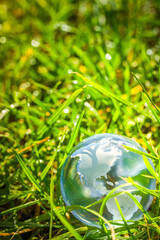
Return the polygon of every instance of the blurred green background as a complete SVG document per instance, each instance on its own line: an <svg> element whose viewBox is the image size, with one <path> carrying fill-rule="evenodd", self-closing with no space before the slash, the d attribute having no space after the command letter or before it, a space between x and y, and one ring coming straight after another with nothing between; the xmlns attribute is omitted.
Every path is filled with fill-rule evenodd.
<svg viewBox="0 0 160 240"><path fill-rule="evenodd" d="M0 85L1 92L0 97L2 110L7 104L11 105L23 98L21 90L25 89L45 103L49 103L57 101L54 94L50 97L48 91L56 89L61 91L57 93L59 98L66 95L68 91L74 90L77 84L73 81L76 76L71 76L67 73L74 71L79 72L90 77L117 94L121 95L126 94L125 98L138 103L140 95L136 96L140 89L133 88L138 84L130 73L133 71L150 91L151 95L158 104L159 100L159 53L160 43L159 37L160 31L159 27L160 1L113 1L106 0L96 1L56 1L37 0L33 1L17 1L1 1L0 8ZM96 100L97 109L101 108ZM7 116L5 120L8 124Z"/></svg>
<svg viewBox="0 0 160 240"><path fill-rule="evenodd" d="M25 164L31 171L34 177L38 179L47 164L56 153L52 170L41 184L43 190L49 192L50 174L54 173L55 204L59 206L63 205L59 188L59 176L61 167L69 150L83 139L94 134L106 132L121 134L134 139L151 154L158 156L160 143L159 138L160 122L159 118L160 94L160 1L154 0L73 0L21 0L7 1L0 0L0 7L0 131L0 167L1 211L20 205L25 202L41 198L36 192L30 193L24 191L29 191L32 185L19 165L17 159L12 157L12 146L18 151L22 151ZM23 212L19 211L13 216L3 217L6 222L8 217L10 222L14 221L14 217L19 221L23 222L28 218L32 219L36 214L40 216L44 210L40 206L35 214L33 209ZM81 92L74 94L72 101L68 100L76 90L86 86ZM75 127L81 115L81 119L75 135ZM53 220L63 229L63 225L57 219ZM43 237L46 230L42 229L38 231ZM81 78L72 72L77 72L82 74ZM90 84L83 77L92 80ZM156 169L159 173L159 166L155 163ZM14 226L9 230L2 231L15 231ZM82 110L84 110L84 114L82 118ZM58 230L54 230L58 236Z"/></svg>

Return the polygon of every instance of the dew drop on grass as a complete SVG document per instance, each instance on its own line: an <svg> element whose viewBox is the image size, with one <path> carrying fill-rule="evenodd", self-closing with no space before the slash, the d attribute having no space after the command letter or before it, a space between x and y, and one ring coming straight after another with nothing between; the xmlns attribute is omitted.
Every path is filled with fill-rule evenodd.
<svg viewBox="0 0 160 240"><path fill-rule="evenodd" d="M153 54L152 49L147 49L146 52L148 56L149 54L149 56Z"/></svg>
<svg viewBox="0 0 160 240"><path fill-rule="evenodd" d="M79 82L77 80L73 80L73 83L76 84Z"/></svg>
<svg viewBox="0 0 160 240"><path fill-rule="evenodd" d="M69 108L67 108L62 111L65 113L69 113Z"/></svg>
<svg viewBox="0 0 160 240"><path fill-rule="evenodd" d="M105 57L107 60L111 60L112 58L110 54L106 54Z"/></svg>
<svg viewBox="0 0 160 240"><path fill-rule="evenodd" d="M74 73L73 72L73 70L72 69L68 69L68 74Z"/></svg>
<svg viewBox="0 0 160 240"><path fill-rule="evenodd" d="M84 140L71 151L64 164L61 173L61 178L60 182L62 195L66 205L77 205L86 206L92 204L108 195L111 190L127 182L123 178L131 177L136 183L149 189L155 189L155 179L145 177L150 174L146 167L146 166L141 155L135 153L125 149L122 145L125 145L143 152L146 152L138 143L126 137L114 134L109 134L101 134L95 135ZM136 220L142 217L142 213L132 199L125 192L123 194L116 196L124 216L126 220ZM154 197L141 192L132 185L128 185L122 188L121 187L115 192L121 192L124 190L128 191L133 194L137 201L141 203L146 211L149 207ZM106 202L103 215L108 220L117 220L121 221L122 219L114 199L113 197ZM87 225L99 227L99 222L95 215L90 213L85 210L80 209L72 211L75 217ZM99 212L102 203L98 203L90 208L98 212ZM152 165L153 166L151 160L149 160Z"/></svg>
<svg viewBox="0 0 160 240"><path fill-rule="evenodd" d="M10 107L13 108L16 106L13 104L11 104Z"/></svg>
<svg viewBox="0 0 160 240"><path fill-rule="evenodd" d="M7 109L5 109L3 110L2 111L3 114L7 113Z"/></svg>
<svg viewBox="0 0 160 240"><path fill-rule="evenodd" d="M6 38L7 37L3 36L1 37L0 38L0 43L2 44L6 43Z"/></svg>
<svg viewBox="0 0 160 240"><path fill-rule="evenodd" d="M33 39L31 42L31 45L34 47L39 47L40 43L36 40Z"/></svg>

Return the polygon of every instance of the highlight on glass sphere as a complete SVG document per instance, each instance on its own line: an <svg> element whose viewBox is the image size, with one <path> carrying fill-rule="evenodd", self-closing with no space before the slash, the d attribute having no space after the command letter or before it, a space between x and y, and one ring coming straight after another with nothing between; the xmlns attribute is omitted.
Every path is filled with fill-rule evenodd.
<svg viewBox="0 0 160 240"><path fill-rule="evenodd" d="M106 134L101 134L95 135L84 140L73 149L68 156L62 168L60 183L61 191L64 201L67 206L74 205L88 206L105 197L109 194L111 190L127 182L123 179L126 178L131 177L134 182L149 189L155 189L155 179L146 176L150 174L143 160L142 155L133 152L126 149L123 145L127 146L146 153L146 151L136 142L126 137L114 134L104 133ZM142 213L131 197L128 194L124 193L116 196L117 199L123 214L126 220L137 220L142 217ZM128 185L123 187L119 187L115 192L116 193L124 191L124 190L130 192L144 208L146 211L150 206L153 199L152 195L145 194L132 185ZM103 213L103 217L108 220L112 220L122 222L122 218L114 198L114 197L106 201ZM87 225L100 227L98 217L84 209L79 209L72 211L72 212L75 217ZM98 202L100 203L93 205L90 209L99 212L102 202ZM152 165L153 167L152 161L148 159Z"/></svg>

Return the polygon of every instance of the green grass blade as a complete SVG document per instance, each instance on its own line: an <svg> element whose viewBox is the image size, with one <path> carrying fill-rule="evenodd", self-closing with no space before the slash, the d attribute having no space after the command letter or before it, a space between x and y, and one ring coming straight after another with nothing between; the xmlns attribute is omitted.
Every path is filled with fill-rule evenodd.
<svg viewBox="0 0 160 240"><path fill-rule="evenodd" d="M32 94L26 90L23 90L23 93L33 102L39 106L45 111L49 111L51 113L50 109L51 108L47 107L47 105L46 105L36 97Z"/></svg>
<svg viewBox="0 0 160 240"><path fill-rule="evenodd" d="M102 216L103 216L103 212L104 212L105 205L108 200L109 199L113 197L115 197L119 195L123 194L123 190L122 192L118 192L114 194L114 192L117 192L115 191L126 186L131 185L130 183L126 183L128 184L123 184L111 190L108 194L104 199L102 199L103 201L101 205L99 213L101 217ZM106 227L103 222L102 219L103 218L99 218L99 222L102 227L103 227L104 231L106 231Z"/></svg>
<svg viewBox="0 0 160 240"><path fill-rule="evenodd" d="M121 208L117 199L118 198L114 198L115 201L121 216L123 220L125 226L130 236L132 236L133 239L135 239L135 238L131 231L130 232L130 228L129 228L126 220L122 212Z"/></svg>
<svg viewBox="0 0 160 240"><path fill-rule="evenodd" d="M26 120L28 124L28 125L32 132L34 132L34 128L31 120L30 117L28 106L27 103L24 108Z"/></svg>
<svg viewBox="0 0 160 240"><path fill-rule="evenodd" d="M41 181L43 181L43 180L47 174L49 170L53 164L54 161L57 155L58 147L57 149L54 153L53 157L52 158L48 163L44 169L40 176Z"/></svg>
<svg viewBox="0 0 160 240"><path fill-rule="evenodd" d="M22 169L30 181L36 189L40 192L42 192L42 190L36 179L34 177L32 173L25 164L20 155L18 154L17 153L14 149L12 149L15 156L22 168Z"/></svg>
<svg viewBox="0 0 160 240"><path fill-rule="evenodd" d="M145 143L148 149L149 149L153 156L157 156L156 155L152 148L144 136L138 125L138 124L137 122L137 127L139 132Z"/></svg>
<svg viewBox="0 0 160 240"><path fill-rule="evenodd" d="M105 123L102 125L97 129L96 130L96 134L99 134L103 132L106 126L106 123Z"/></svg>
<svg viewBox="0 0 160 240"><path fill-rule="evenodd" d="M43 213L45 214L42 214L33 218L28 219L25 221L26 223L29 222L37 222L35 223L45 222L49 220L50 218L49 214Z"/></svg>
<svg viewBox="0 0 160 240"><path fill-rule="evenodd" d="M52 231L53 217L53 211L54 205L53 207L54 193L54 184L53 177L53 173L51 174L50 189L50 212L51 210L50 220L49 235L49 240L51 240L52 236Z"/></svg>
<svg viewBox="0 0 160 240"><path fill-rule="evenodd" d="M74 52L82 59L85 64L87 68L92 69L92 71L97 73L97 71L96 67L92 62L89 57L85 54L86 53L79 48L79 47L74 45L73 48Z"/></svg>
<svg viewBox="0 0 160 240"><path fill-rule="evenodd" d="M71 132L71 137L67 146L66 152L61 162L59 167L60 169L63 164L68 154L72 148L74 144L76 138L78 134L78 133L81 123L84 113L84 110L83 110L80 116L74 129L72 133Z"/></svg>
<svg viewBox="0 0 160 240"><path fill-rule="evenodd" d="M79 208L87 211L93 214L99 218L103 222L103 226L106 233L108 234L108 230L105 225L105 224L108 225L111 231L111 234L112 240L116 240L115 236L115 232L113 227L112 224L99 213L91 209L85 208L87 207L79 206Z"/></svg>
<svg viewBox="0 0 160 240"><path fill-rule="evenodd" d="M56 236L51 239L53 240L61 240L66 239L64 240L71 238L73 236L71 232L67 232L67 233L60 234L59 236ZM85 232L89 229L86 227L81 227L74 230L78 231L76 232L83 233Z"/></svg>
<svg viewBox="0 0 160 240"><path fill-rule="evenodd" d="M4 211L0 212L0 215L4 215L14 212L14 211L18 211L25 208L36 204L36 203L40 203L38 202L42 201L46 199L44 198L42 199L41 199L29 202L25 204L14 207Z"/></svg>
<svg viewBox="0 0 160 240"><path fill-rule="evenodd" d="M160 178L154 169L145 155L143 155L143 159L146 166L148 170L155 179L160 183Z"/></svg>
<svg viewBox="0 0 160 240"><path fill-rule="evenodd" d="M136 80L140 85L145 93L151 104L154 106L158 113L160 113L160 111L153 101L152 100L146 90L144 86L141 81L137 78L135 74L132 72L132 74Z"/></svg>
<svg viewBox="0 0 160 240"><path fill-rule="evenodd" d="M47 228L50 226L47 224L42 224L31 222L26 223L28 222L16 222L16 227L15 224L13 221L7 221L5 222L0 222L0 228L6 228L4 229L8 228L12 228L14 229L16 228L17 230L17 226L19 228L21 227L32 228L30 229L34 228L32 229L37 228Z"/></svg>
<svg viewBox="0 0 160 240"><path fill-rule="evenodd" d="M53 203L53 208L55 209L53 209L55 214L66 228L67 228L69 232L71 232L73 236L74 236L76 240L83 240L83 239L80 235L73 227L60 213L58 209L56 208L54 204Z"/></svg>
<svg viewBox="0 0 160 240"><path fill-rule="evenodd" d="M78 209L82 209L93 214L99 218L100 220L101 218L101 222L106 233L108 234L108 230L105 225L106 223L107 227L108 225L110 229L112 234L112 239L115 240L115 232L113 227L112 224L99 213L93 210L86 207L84 207L80 205L75 205L73 206L69 206L71 207L67 208L67 210L71 210L70 211Z"/></svg>
<svg viewBox="0 0 160 240"><path fill-rule="evenodd" d="M159 177L154 169L147 158L148 157L153 159L157 161L158 160L159 162L159 158L156 157L146 153L140 151L127 146L123 145L124 149L125 147L126 149L141 155L143 156L144 163L145 163L147 168L153 177L159 182L160 182L160 177Z"/></svg>
<svg viewBox="0 0 160 240"><path fill-rule="evenodd" d="M103 94L104 95L121 103L132 108L133 109L138 112L142 112L142 110L140 111L138 107L133 104L132 103L122 99L120 96L118 96L112 92L110 92L103 87L103 86L98 84L95 82L91 80L90 80L79 73L75 72L75 74L79 76L84 82L92 86L97 90ZM145 113L144 113L145 115L147 114Z"/></svg>
<svg viewBox="0 0 160 240"><path fill-rule="evenodd" d="M147 211L146 211L140 203L136 198L134 198L136 197L127 191L123 191L130 196L130 197L135 203L141 211L144 215L145 214L148 220L151 220L151 218Z"/></svg>
<svg viewBox="0 0 160 240"><path fill-rule="evenodd" d="M159 227L155 221L154 222L151 216L150 216L148 212L144 209L140 202L135 198L135 196L130 193L126 191L124 192L130 196L130 197L138 207L145 216L146 216L147 220L153 223L155 228L156 228L156 230L160 235L160 231Z"/></svg>
<svg viewBox="0 0 160 240"><path fill-rule="evenodd" d="M50 126L54 123L65 108L72 102L73 102L76 97L82 92L84 88L81 88L77 90L68 98L70 99L68 99L61 105L57 111L50 116L47 122L47 124L42 127L38 132L38 139L40 139L43 135L49 128L49 126Z"/></svg>
<svg viewBox="0 0 160 240"><path fill-rule="evenodd" d="M143 92L142 91L142 95L146 102L150 110L155 118L160 125L160 119L156 111L152 105L151 104L147 97L145 96Z"/></svg>
<svg viewBox="0 0 160 240"><path fill-rule="evenodd" d="M130 183L142 192L146 194L151 195L155 197L159 197L160 191L160 190L151 190L142 186L135 182L133 180L131 177L125 178L120 177L122 178L122 179L128 183Z"/></svg>
<svg viewBox="0 0 160 240"><path fill-rule="evenodd" d="M108 199L113 197L114 192L121 188L123 188L123 187L131 185L130 183L127 183L123 184L111 190L103 200L102 198L102 202L101 207L99 212L102 216L103 214L104 208L106 203ZM124 193L122 192L124 191L116 193L116 196Z"/></svg>
<svg viewBox="0 0 160 240"><path fill-rule="evenodd" d="M159 161L159 158L150 154L143 152L138 150L125 145L123 145L123 147L130 151L131 151L140 155L143 155L152 159L156 161Z"/></svg>
<svg viewBox="0 0 160 240"><path fill-rule="evenodd" d="M0 206L4 205L10 202L11 201L15 200L13 199L18 199L23 198L27 196L33 192L30 190L26 190L28 191L24 191L18 192L18 193L13 195L13 194L8 196L8 198L0 201Z"/></svg>
<svg viewBox="0 0 160 240"><path fill-rule="evenodd" d="M66 132L68 129L65 131L64 132L64 133L60 141L56 150L53 155L53 156L46 166L42 172L40 178L42 182L43 180L47 174L49 170L53 164L54 161L56 157L61 145L64 140Z"/></svg>

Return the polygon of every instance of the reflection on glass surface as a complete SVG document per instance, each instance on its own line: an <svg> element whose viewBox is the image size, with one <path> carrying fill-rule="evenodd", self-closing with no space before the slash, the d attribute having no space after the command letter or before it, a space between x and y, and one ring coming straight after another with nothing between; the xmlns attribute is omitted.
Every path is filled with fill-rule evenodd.
<svg viewBox="0 0 160 240"><path fill-rule="evenodd" d="M125 149L122 145L125 145L141 151L145 152L138 143L126 137L113 134L100 134L87 138L75 147L66 160L61 173L61 192L66 205L79 205L86 206L105 197L112 189L125 183L125 181L120 177L132 177L134 181L143 186L150 189L155 189L155 180L147 177L144 175L150 175L146 167L141 155L132 152ZM132 199L127 194L123 194L116 197L118 201L124 216L125 216L126 220L135 220L141 217L142 213ZM124 190L131 191L134 196L143 206L147 211L154 197L142 193L133 186L128 186L116 190L122 192ZM106 203L104 211L104 217L108 220L121 220L120 214L114 199L110 198ZM96 216L84 210L76 210L72 212L77 218L86 224L93 226L99 226ZM93 206L92 209L98 212L102 203L100 203Z"/></svg>

